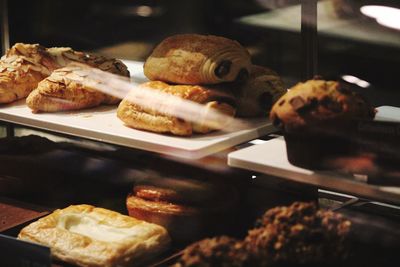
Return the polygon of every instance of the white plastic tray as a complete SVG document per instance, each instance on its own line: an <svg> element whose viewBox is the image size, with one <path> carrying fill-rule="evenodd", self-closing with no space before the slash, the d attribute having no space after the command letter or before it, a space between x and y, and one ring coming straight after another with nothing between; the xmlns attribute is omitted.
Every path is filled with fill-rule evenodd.
<svg viewBox="0 0 400 267"><path fill-rule="evenodd" d="M126 127L116 116L116 106L105 106L74 112L33 114L29 108L25 105L25 101L20 101L9 105L0 106L0 120L47 130L114 144L161 153L180 157L191 158L199 158L247 141L251 140L274 131L272 124L266 119L249 120L249 129L229 133L218 131L204 135L195 135L191 137L178 137L137 130ZM142 62L125 61L131 73L132 79L136 82L143 82L147 79L143 76Z"/></svg>
<svg viewBox="0 0 400 267"><path fill-rule="evenodd" d="M307 184L313 185L318 187L371 198L385 201L394 202L400 204L400 187L371 185L359 180L352 176L346 176L338 173L326 171L315 171L294 166L288 161L285 141L283 137L279 137L263 142L260 139L260 144L254 145L228 154L228 165L231 166L266 174L279 177L290 180ZM381 120L400 120L400 108L387 106L383 106L378 108L376 119Z"/></svg>

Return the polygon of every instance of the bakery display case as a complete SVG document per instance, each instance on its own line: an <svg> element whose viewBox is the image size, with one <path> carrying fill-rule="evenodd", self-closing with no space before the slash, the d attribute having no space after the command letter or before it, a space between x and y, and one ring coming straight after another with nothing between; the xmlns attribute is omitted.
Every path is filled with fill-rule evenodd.
<svg viewBox="0 0 400 267"><path fill-rule="evenodd" d="M2 57L0 65L0 266L326 266L397 266L400 262L396 253L400 245L400 186L399 163L400 95L396 89L400 51L400 7L396 1L309 0L163 1L67 1L34 0L23 4L13 1L1 0Z"/></svg>

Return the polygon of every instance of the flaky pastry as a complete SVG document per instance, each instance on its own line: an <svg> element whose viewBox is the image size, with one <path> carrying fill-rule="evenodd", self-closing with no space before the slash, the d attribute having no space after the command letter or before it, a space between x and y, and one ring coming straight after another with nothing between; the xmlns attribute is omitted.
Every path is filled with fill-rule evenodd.
<svg viewBox="0 0 400 267"><path fill-rule="evenodd" d="M167 247L170 240L167 231L161 226L149 223L105 209L82 204L84 205L73 205L66 208L57 210L51 214L38 220L22 229L18 236L19 239L41 244L50 247L52 255L56 258L67 262L81 266L93 267L102 266L130 266L135 265L149 256L158 254Z"/></svg>
<svg viewBox="0 0 400 267"><path fill-rule="evenodd" d="M17 43L7 51L0 61L0 103L9 103L27 97L31 91L35 89L40 81L49 76L55 70L64 67L72 62L77 62L81 63L117 74L125 76L130 76L127 68L121 61L113 59L108 59L102 56L92 55L86 53L75 51L68 47L60 47L46 48L37 44L29 44Z"/></svg>
<svg viewBox="0 0 400 267"><path fill-rule="evenodd" d="M120 104L117 111L117 116L127 125L133 128L141 129L161 133L170 133L183 136L190 136L193 132L200 133L206 133L215 130L209 127L202 122L194 123L161 113L154 108L145 108L129 102L129 94ZM234 99L231 95L215 90L210 89L203 86L195 85L169 85L163 82L157 81L150 81L141 85L146 88L156 90L173 95L205 105L207 108L214 109L231 116L235 115Z"/></svg>
<svg viewBox="0 0 400 267"><path fill-rule="evenodd" d="M144 74L151 80L158 80L172 83L183 84L215 84L245 78L241 76L247 76L250 70L251 62L249 52L237 42L223 37L209 35L189 34L181 34L172 36L164 40L158 45L147 59L144 66Z"/></svg>
<svg viewBox="0 0 400 267"><path fill-rule="evenodd" d="M53 112L69 110L75 110L93 107L103 104L116 104L120 101L119 99L96 90L84 85L83 80L86 79L86 74L82 74L73 67L68 66L54 71L51 75L40 82L35 90L30 93L26 100L28 107L32 109L32 112Z"/></svg>
<svg viewBox="0 0 400 267"><path fill-rule="evenodd" d="M52 57L47 53L45 48L39 45L29 45L17 43L1 58L0 63L0 103L9 103L26 97L37 85L40 81L49 75L57 67L54 63Z"/></svg>

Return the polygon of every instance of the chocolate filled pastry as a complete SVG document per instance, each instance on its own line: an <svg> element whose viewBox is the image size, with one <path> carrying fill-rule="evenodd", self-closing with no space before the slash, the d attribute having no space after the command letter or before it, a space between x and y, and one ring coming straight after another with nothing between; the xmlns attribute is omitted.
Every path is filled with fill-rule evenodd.
<svg viewBox="0 0 400 267"><path fill-rule="evenodd" d="M34 222L22 229L18 236L19 239L36 243L50 247L52 255L57 259L80 266L90 267L105 266L135 266L147 258L157 255L167 248L170 240L166 229L161 226L149 223L102 208L98 208L88 205L73 205L64 209L58 210L49 215Z"/></svg>
<svg viewBox="0 0 400 267"><path fill-rule="evenodd" d="M175 135L185 136L189 136L193 133L207 133L216 129L206 126L203 122L194 123L183 120L179 118L160 113L156 109L140 107L141 106L129 102L129 94L120 104L118 108L117 115L126 125L133 128L162 133L171 133ZM169 85L163 82L157 81L153 81L142 84L143 87L180 97L186 100L190 100L204 105L208 108L217 110L227 115L234 116L235 112L235 99L230 93L219 90L197 85Z"/></svg>
<svg viewBox="0 0 400 267"><path fill-rule="evenodd" d="M168 231L173 241L178 242L185 242L197 240L205 235L229 229L226 225L233 214L232 209L236 204L237 200L236 192L230 187L226 186L224 187L208 183L164 177L161 183L141 184L134 186L132 191L128 196L126 200L127 209L130 216L146 221L158 224L164 226ZM224 197L229 194L229 198Z"/></svg>
<svg viewBox="0 0 400 267"><path fill-rule="evenodd" d="M223 37L208 35L186 34L172 36L164 40L154 49L152 53L147 59L144 66L144 74L151 80L158 80L172 83L183 84L215 84L223 82L228 82L245 79L250 71L251 62L249 52L237 42Z"/></svg>
<svg viewBox="0 0 400 267"><path fill-rule="evenodd" d="M113 60L100 56L92 55L74 50L68 47L60 47L46 48L37 44L29 44L17 43L7 51L7 53L1 58L0 65L0 103L9 103L27 97L31 91L35 89L40 81L49 76L55 70L64 67L72 62L77 62L101 69L107 69L114 73L129 76L126 66L121 62L117 60Z"/></svg>
<svg viewBox="0 0 400 267"><path fill-rule="evenodd" d="M253 117L262 116L267 117L273 105L280 97L286 93L283 82L277 73L270 69L260 66L252 65L249 79L244 83L240 84L238 90L233 90L237 100L237 110L236 115L239 117Z"/></svg>

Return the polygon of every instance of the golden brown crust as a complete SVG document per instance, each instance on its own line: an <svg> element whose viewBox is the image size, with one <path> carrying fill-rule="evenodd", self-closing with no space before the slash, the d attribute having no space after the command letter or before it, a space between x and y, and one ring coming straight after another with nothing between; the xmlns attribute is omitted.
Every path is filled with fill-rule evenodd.
<svg viewBox="0 0 400 267"><path fill-rule="evenodd" d="M117 115L124 123L131 127L161 133L170 133L183 136L190 136L193 132L206 133L214 130L200 122L201 123L196 124L185 121L178 118L166 115L159 112L154 109L144 108L132 103L128 101L129 96L120 103L118 108ZM228 115L234 116L235 109L229 104L218 101L220 99L230 99L227 101L233 101L233 97L202 86L180 85L171 85L158 81L153 81L142 84L142 86L180 97L184 99L203 104L210 108L216 109Z"/></svg>
<svg viewBox="0 0 400 267"><path fill-rule="evenodd" d="M47 53L45 48L36 44L32 45L17 43L7 51L6 55L1 58L0 65L0 103L9 103L26 97L37 85L40 81L46 77L57 67L54 63L50 55Z"/></svg>
<svg viewBox="0 0 400 267"><path fill-rule="evenodd" d="M126 203L128 214L133 217L149 222L164 226L174 241L181 241L194 240L204 234L205 215L203 210L191 205L180 203L182 200L181 196L175 191L157 187L141 186L137 186L133 188L134 193L127 196ZM171 200L179 200L177 202Z"/></svg>
<svg viewBox="0 0 400 267"><path fill-rule="evenodd" d="M119 99L105 94L101 92L83 85L82 82L85 78L85 76L79 76L79 74L75 73L73 68L69 67L65 67L56 70L48 77L39 83L37 88L29 94L26 100L28 107L32 109L33 112L53 112L69 110L75 110L93 107L102 104L117 104Z"/></svg>
<svg viewBox="0 0 400 267"><path fill-rule="evenodd" d="M78 62L107 71L124 76L130 76L127 68L121 61L113 59L108 59L104 57L87 54L88 53L79 52L67 47L62 47L46 48L37 44L29 44L17 43L10 48L2 58L0 62L0 103L9 103L27 97L31 91L35 89L40 81L49 76L55 70L63 67L72 62Z"/></svg>
<svg viewBox="0 0 400 267"><path fill-rule="evenodd" d="M58 259L81 266L127 266L140 260L148 256L156 254L165 249L169 242L169 237L166 231L163 227L153 224L147 223L143 221L108 210L87 205L73 205L61 210L57 210L51 214L29 225L21 230L18 237L20 239L37 243L51 247L52 255Z"/></svg>
<svg viewBox="0 0 400 267"><path fill-rule="evenodd" d="M186 34L172 36L162 41L154 50L145 63L144 68L145 75L151 80L159 80L172 83L183 84L214 84L229 81L233 81L237 79L239 75L245 72L249 73L249 69L251 64L249 52L237 42L223 37L208 35Z"/></svg>
<svg viewBox="0 0 400 267"><path fill-rule="evenodd" d="M342 87L338 82L321 80L310 80L303 83L299 83L293 87L275 103L271 111L270 118L276 126L282 126L287 130L294 129L303 126L310 126L323 121L348 119L355 118L373 118L375 114L374 108L363 98L349 89Z"/></svg>

